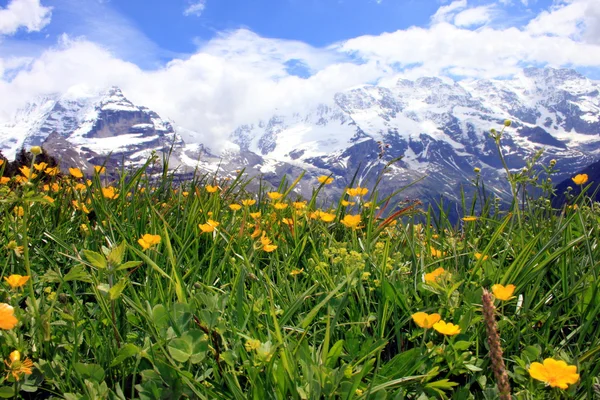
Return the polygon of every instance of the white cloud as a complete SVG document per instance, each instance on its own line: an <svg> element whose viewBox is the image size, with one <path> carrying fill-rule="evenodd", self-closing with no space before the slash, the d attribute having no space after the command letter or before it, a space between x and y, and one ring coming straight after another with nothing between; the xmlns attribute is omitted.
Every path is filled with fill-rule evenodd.
<svg viewBox="0 0 600 400"><path fill-rule="evenodd" d="M300 41L266 38L244 29L223 33L208 42L199 43L194 55L177 57L165 65L147 70L124 60L121 55L88 39L65 37L58 45L33 58L0 56L0 121L6 120L15 109L39 94L50 92L62 92L76 85L84 85L98 90L111 85L119 85L132 101L150 108L190 130L198 132L198 136L185 140L202 142L213 148L219 148L225 139L237 126L272 116L274 112L299 111L318 102L330 101L335 93L353 86L384 80L389 81L398 73L398 68L408 68L402 73L408 77L447 74L475 77L495 77L513 74L526 64L562 66L600 67L600 45L597 40L599 24L591 25L589 21L599 16L593 0L574 0L556 6L536 18L525 28L500 28L488 24L475 30L465 28L479 18L459 16L468 10L466 1L456 1L439 9L430 27L415 27L375 36L362 36L323 48L316 48ZM306 66L311 76L305 79L293 75L287 67L292 59ZM579 2L587 6L575 12L568 8ZM546 18L560 21L553 31Z"/></svg>
<svg viewBox="0 0 600 400"><path fill-rule="evenodd" d="M494 10L493 6L487 5L489 6L480 6L467 9L458 13L454 18L454 23L456 26L465 27L476 26L486 24L492 21L492 17Z"/></svg>
<svg viewBox="0 0 600 400"><path fill-rule="evenodd" d="M199 0L201 1L196 0L187 7L184 11L184 15L188 16L191 15L200 16L203 12L206 6L206 0Z"/></svg>
<svg viewBox="0 0 600 400"><path fill-rule="evenodd" d="M10 35L16 33L19 28L24 27L28 32L39 31L49 24L51 19L51 7L45 7L40 4L40 0L11 0L8 4L6 8L0 8L0 35Z"/></svg>

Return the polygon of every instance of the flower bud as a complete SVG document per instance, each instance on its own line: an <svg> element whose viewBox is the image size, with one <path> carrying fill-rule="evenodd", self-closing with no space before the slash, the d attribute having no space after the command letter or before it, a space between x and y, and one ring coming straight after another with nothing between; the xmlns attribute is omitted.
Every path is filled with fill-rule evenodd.
<svg viewBox="0 0 600 400"><path fill-rule="evenodd" d="M474 173L479 174L481 171L481 169L477 167L474 168Z"/></svg>
<svg viewBox="0 0 600 400"><path fill-rule="evenodd" d="M21 357L20 353L18 350L14 350L14 351L10 353L9 358L13 363L17 361L20 361Z"/></svg>
<svg viewBox="0 0 600 400"><path fill-rule="evenodd" d="M510 127L511 125L511 120L508 120L508 119L504 121L504 126L506 127Z"/></svg>
<svg viewBox="0 0 600 400"><path fill-rule="evenodd" d="M40 155L42 152L42 148L39 146L33 146L30 148L30 152L34 155Z"/></svg>
<svg viewBox="0 0 600 400"><path fill-rule="evenodd" d="M550 167L554 167L556 165L557 161L555 159L551 159L553 160L550 160Z"/></svg>

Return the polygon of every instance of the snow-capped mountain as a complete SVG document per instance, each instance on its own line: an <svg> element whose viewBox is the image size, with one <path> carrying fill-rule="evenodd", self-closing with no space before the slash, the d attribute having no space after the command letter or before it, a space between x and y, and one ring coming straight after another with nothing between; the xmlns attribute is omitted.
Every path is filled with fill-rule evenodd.
<svg viewBox="0 0 600 400"><path fill-rule="evenodd" d="M501 146L509 167L514 170L523 168L528 158L544 147L541 163L556 158L560 172L558 182L600 158L600 85L569 69L529 68L509 80L455 80L435 77L413 80L399 79L385 86L366 85L338 93L332 98L295 112L275 114L267 120L251 121L237 128L230 136L231 145L219 156L211 155L209 148L199 143L185 144L173 124L149 109L131 103L117 87L91 95L77 88L62 94L39 98L18 113L11 123L0 127L0 148L9 159L22 146L41 145L62 160L62 165L86 167L102 163L109 153L115 165L124 160L138 166L154 151L161 153L172 147L170 165L186 172L198 166L205 171L215 171L217 166L227 174L242 167L252 174L263 174L267 180L277 184L284 174L295 176L306 170L309 176L332 174L336 179L330 190L334 194L349 184L357 170L361 185L372 185L382 171L386 172L380 186L384 193L390 193L426 177L403 192L407 197L428 200L443 194L457 200L461 184L468 188L475 167L480 168L487 185L502 197L508 194L503 168L494 141L489 134L491 127L500 130L506 119L513 123L503 134ZM315 184L315 180L305 179L297 190L308 195ZM185 131L185 137L193 137L193 132Z"/></svg>
<svg viewBox="0 0 600 400"><path fill-rule="evenodd" d="M388 162L402 156L402 160L391 165L382 185L389 192L402 187L423 176L428 177L405 193L413 197L434 197L443 192L456 200L459 186L473 178L473 168L478 167L500 196L508 195L503 169L494 141L489 135L491 127L500 130L507 118L514 123L504 132L501 145L510 169L523 169L526 159L542 148L546 149L541 161L547 163L552 159L558 159L560 169L559 180L600 158L600 84L590 80L572 70L528 68L512 79L494 80L452 81L448 78L421 78L414 81L400 79L390 86L364 86L336 94L329 102L316 106L307 112L274 116L269 120L241 126L232 134L232 139L242 150L260 154L266 161L262 168L263 172L278 171L278 166L294 165L300 168L333 173L343 187L360 166L359 178L372 183Z"/></svg>
<svg viewBox="0 0 600 400"><path fill-rule="evenodd" d="M60 160L63 168L76 166L88 171L93 165L102 165L110 154L108 166L117 166L123 159L131 166L143 164L154 151L161 155L172 148L171 161L174 165L193 166L195 162L192 157L197 157L203 150L201 146L186 146L169 121L163 119L157 114L147 108L135 105L129 101L116 86L100 93L91 93L76 87L66 93L49 95L35 100L18 112L13 122L0 127L0 149L6 157L12 158L21 147L27 148L36 145L43 145L45 149Z"/></svg>

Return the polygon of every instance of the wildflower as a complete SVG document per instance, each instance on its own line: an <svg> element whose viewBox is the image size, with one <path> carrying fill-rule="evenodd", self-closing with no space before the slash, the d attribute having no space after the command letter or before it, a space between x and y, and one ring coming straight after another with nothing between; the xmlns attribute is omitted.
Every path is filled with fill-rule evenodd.
<svg viewBox="0 0 600 400"><path fill-rule="evenodd" d="M441 250L435 249L434 247L430 246L430 250L432 257L438 258L443 256L444 255Z"/></svg>
<svg viewBox="0 0 600 400"><path fill-rule="evenodd" d="M572 178L572 181L577 185L581 185L585 184L588 180L588 175L586 174L579 174Z"/></svg>
<svg viewBox="0 0 600 400"><path fill-rule="evenodd" d="M319 218L324 222L332 222L335 218L335 214L324 212L320 212L318 215Z"/></svg>
<svg viewBox="0 0 600 400"><path fill-rule="evenodd" d="M293 226L294 222L295 221L291 218L282 218L282 222L287 225L289 226Z"/></svg>
<svg viewBox="0 0 600 400"><path fill-rule="evenodd" d="M440 314L436 313L428 314L424 312L417 312L412 315L413 320L420 328L428 329L432 328L434 324L441 320Z"/></svg>
<svg viewBox="0 0 600 400"><path fill-rule="evenodd" d="M8 304L4 303L0 303L0 329L7 330L11 330L17 325L18 321L14 315L14 308Z"/></svg>
<svg viewBox="0 0 600 400"><path fill-rule="evenodd" d="M101 174L105 173L106 169L104 166L100 166L96 165L94 168L95 173L100 174Z"/></svg>
<svg viewBox="0 0 600 400"><path fill-rule="evenodd" d="M110 199L115 199L119 197L119 194L117 194L114 187L110 186L106 187L101 189L104 197Z"/></svg>
<svg viewBox="0 0 600 400"><path fill-rule="evenodd" d="M48 165L48 164L44 162L40 162L33 165L34 169L38 171L42 171L46 169Z"/></svg>
<svg viewBox="0 0 600 400"><path fill-rule="evenodd" d="M302 274L304 270L304 268L300 269L293 269L290 273L291 276L296 276Z"/></svg>
<svg viewBox="0 0 600 400"><path fill-rule="evenodd" d="M344 225L349 228L356 229L358 229L361 222L361 216L362 215L359 214L355 215L345 215L341 222Z"/></svg>
<svg viewBox="0 0 600 400"><path fill-rule="evenodd" d="M247 206L251 206L255 204L256 202L256 200L252 199L244 199L246 200L242 200L242 205Z"/></svg>
<svg viewBox="0 0 600 400"><path fill-rule="evenodd" d="M83 174L79 168L69 168L69 171L70 173L73 177L78 179L83 178Z"/></svg>
<svg viewBox="0 0 600 400"><path fill-rule="evenodd" d="M278 210L282 210L288 207L288 204L284 203L276 203L275 205L274 203L274 208Z"/></svg>
<svg viewBox="0 0 600 400"><path fill-rule="evenodd" d="M84 191L88 188L87 187L85 184L81 183L77 183L74 188L76 190L82 192L80 191Z"/></svg>
<svg viewBox="0 0 600 400"><path fill-rule="evenodd" d="M577 374L577 367L573 365L568 365L565 361L546 358L543 363L536 362L532 363L528 372L532 378L543 382L552 387L557 387L561 389L567 389L569 384L575 384L579 379L579 374Z"/></svg>
<svg viewBox="0 0 600 400"><path fill-rule="evenodd" d="M8 368L7 379L11 374L17 382L20 378L21 374L31 375L32 373L33 362L28 358L21 362L21 356L19 351L15 350L9 354L10 363L5 360L4 362Z"/></svg>
<svg viewBox="0 0 600 400"><path fill-rule="evenodd" d="M350 206L352 206L356 204L355 202L345 201L347 200L342 200L341 203L341 205L345 207Z"/></svg>
<svg viewBox="0 0 600 400"><path fill-rule="evenodd" d="M76 200L73 200L72 203L75 208L76 209L81 211L85 213L85 214L89 214L90 212L90 211L86 206L85 204Z"/></svg>
<svg viewBox="0 0 600 400"><path fill-rule="evenodd" d="M10 251L14 251L15 255L19 258L22 254L23 250L23 246L18 246L16 241L14 240L10 240L5 247L6 249Z"/></svg>
<svg viewBox="0 0 600 400"><path fill-rule="evenodd" d="M368 280L368 279L371 275L371 273L369 272L363 272L361 276L361 279L364 280Z"/></svg>
<svg viewBox="0 0 600 400"><path fill-rule="evenodd" d="M325 185L329 185L329 184L333 183L334 179L333 177L325 176L327 175L322 175L317 178L318 182Z"/></svg>
<svg viewBox="0 0 600 400"><path fill-rule="evenodd" d="M348 188L346 191L346 193L350 196L359 196L361 197L367 194L368 193L368 189L366 188L362 188L359 186L355 187L357 188Z"/></svg>
<svg viewBox="0 0 600 400"><path fill-rule="evenodd" d="M462 218L462 220L465 222L472 222L477 220L477 217L475 216L467 216Z"/></svg>
<svg viewBox="0 0 600 400"><path fill-rule="evenodd" d="M261 217L261 213L259 210L258 212L250 213L248 214L254 219L260 219Z"/></svg>
<svg viewBox="0 0 600 400"><path fill-rule="evenodd" d="M58 174L60 171L58 167L48 167L50 168L46 168L45 173L50 176L54 176Z"/></svg>
<svg viewBox="0 0 600 400"><path fill-rule="evenodd" d="M20 169L21 174L26 178L29 180L34 179L37 177L37 174L33 173L32 172L30 168L26 166L22 166Z"/></svg>
<svg viewBox="0 0 600 400"><path fill-rule="evenodd" d="M358 388L355 391L355 395L358 396L359 396L363 395L364 391L362 389Z"/></svg>
<svg viewBox="0 0 600 400"><path fill-rule="evenodd" d="M440 277L448 273L446 271L444 268L440 267L435 270L429 273L425 273L424 279L426 283L433 283L438 281Z"/></svg>
<svg viewBox="0 0 600 400"><path fill-rule="evenodd" d="M489 256L487 255L484 256L482 253L476 252L475 254L474 252L474 257L478 260L480 260L483 256L483 261L485 261L489 259Z"/></svg>
<svg viewBox="0 0 600 400"><path fill-rule="evenodd" d="M42 148L39 146L33 146L30 148L30 152L34 155L40 155L42 152Z"/></svg>
<svg viewBox="0 0 600 400"><path fill-rule="evenodd" d="M504 121L504 126L506 127L510 127L512 122L510 121L512 120L508 120L508 119Z"/></svg>
<svg viewBox="0 0 600 400"><path fill-rule="evenodd" d="M433 328L440 333L447 336L451 336L459 334L461 330L458 326L453 324L454 323L447 323L444 321L440 321L434 324L433 323Z"/></svg>
<svg viewBox="0 0 600 400"><path fill-rule="evenodd" d="M231 210L236 211L240 210L242 206L239 204L230 204L229 207Z"/></svg>
<svg viewBox="0 0 600 400"><path fill-rule="evenodd" d="M280 200L283 196L284 195L278 192L268 192L267 195L271 200Z"/></svg>
<svg viewBox="0 0 600 400"><path fill-rule="evenodd" d="M199 228L201 229L203 233L207 233L212 232L216 229L215 228L219 226L219 222L217 222L211 219L210 219L204 224L199 224Z"/></svg>
<svg viewBox="0 0 600 400"><path fill-rule="evenodd" d="M511 284L504 286L500 284L496 284L492 286L492 291L494 295L497 299L505 301L511 299L515 289L515 285Z"/></svg>
<svg viewBox="0 0 600 400"><path fill-rule="evenodd" d="M14 214L18 217L23 217L24 213L24 208L22 206L18 206L13 209Z"/></svg>
<svg viewBox="0 0 600 400"><path fill-rule="evenodd" d="M30 277L28 276L22 276L17 274L13 274L8 277L4 277L5 281L7 282L10 287L14 289L23 286L28 281Z"/></svg>
<svg viewBox="0 0 600 400"><path fill-rule="evenodd" d="M373 206L373 202L366 202L363 204L364 208L371 208Z"/></svg>
<svg viewBox="0 0 600 400"><path fill-rule="evenodd" d="M259 340L255 339L251 339L247 340L244 346L247 352L248 351L249 352L253 350L257 350L261 345L261 343Z"/></svg>
<svg viewBox="0 0 600 400"><path fill-rule="evenodd" d="M48 203L53 204L55 201L56 200L51 197L46 195L42 197L48 202Z"/></svg>
<svg viewBox="0 0 600 400"><path fill-rule="evenodd" d="M474 173L479 174L481 171L481 169L477 167L474 168Z"/></svg>
<svg viewBox="0 0 600 400"><path fill-rule="evenodd" d="M4 185L8 183L10 180L10 178L6 177L1 177L0 180L0 184Z"/></svg>
<svg viewBox="0 0 600 400"><path fill-rule="evenodd" d="M142 250L146 250L160 243L161 239L161 235L145 234L138 240L138 244L144 249Z"/></svg>
<svg viewBox="0 0 600 400"><path fill-rule="evenodd" d="M305 208L307 203L308 202L304 201L302 202L294 202L292 203L293 207L297 210L300 210Z"/></svg>
<svg viewBox="0 0 600 400"><path fill-rule="evenodd" d="M262 249L266 252L272 252L278 248L278 246L276 245L270 244L266 244L268 245L263 245L263 247Z"/></svg>
<svg viewBox="0 0 600 400"><path fill-rule="evenodd" d="M214 185L206 185L205 189L206 189L207 192L212 193L216 192L219 188L218 186Z"/></svg>

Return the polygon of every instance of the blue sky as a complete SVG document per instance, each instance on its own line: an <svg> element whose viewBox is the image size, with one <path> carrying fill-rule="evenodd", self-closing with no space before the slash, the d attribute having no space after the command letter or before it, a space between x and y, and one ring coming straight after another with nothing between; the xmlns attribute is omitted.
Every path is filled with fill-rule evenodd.
<svg viewBox="0 0 600 400"><path fill-rule="evenodd" d="M330 101L337 92L365 84L393 84L399 77L414 79L423 76L446 76L456 79L504 78L519 75L525 66L570 67L592 79L600 79L600 0L0 0L0 122L9 118L16 109L41 94L95 92L112 85L119 85L129 98L173 119L186 128L206 127L208 137L217 138L227 134L239 124L270 116L274 110L298 111L320 102Z"/></svg>

